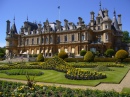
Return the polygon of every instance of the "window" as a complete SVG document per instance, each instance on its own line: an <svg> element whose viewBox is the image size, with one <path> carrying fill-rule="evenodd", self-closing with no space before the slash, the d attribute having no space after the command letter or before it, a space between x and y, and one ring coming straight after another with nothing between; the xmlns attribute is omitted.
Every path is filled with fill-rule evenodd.
<svg viewBox="0 0 130 97"><path fill-rule="evenodd" d="M57 39L57 43L60 43L60 36L58 36Z"/></svg>
<svg viewBox="0 0 130 97"><path fill-rule="evenodd" d="M74 41L74 33L72 36L72 41Z"/></svg>
<svg viewBox="0 0 130 97"><path fill-rule="evenodd" d="M105 38L106 36L106 40L108 40L108 33L106 33Z"/></svg>
<svg viewBox="0 0 130 97"><path fill-rule="evenodd" d="M98 24L100 24L100 19L98 19Z"/></svg>
<svg viewBox="0 0 130 97"><path fill-rule="evenodd" d="M52 37L50 37L50 43L52 43Z"/></svg>
<svg viewBox="0 0 130 97"><path fill-rule="evenodd" d="M98 35L98 42L101 42L101 35Z"/></svg>
<svg viewBox="0 0 130 97"><path fill-rule="evenodd" d="M48 38L46 36L46 45L48 42Z"/></svg>
<svg viewBox="0 0 130 97"><path fill-rule="evenodd" d="M44 38L42 38L42 43L44 43Z"/></svg>
<svg viewBox="0 0 130 97"><path fill-rule="evenodd" d="M37 44L39 44L39 38L37 38Z"/></svg>
<svg viewBox="0 0 130 97"><path fill-rule="evenodd" d="M29 43L29 39L27 39L27 46Z"/></svg>
<svg viewBox="0 0 130 97"><path fill-rule="evenodd" d="M81 37L82 41L86 38L85 37L82 33L82 39Z"/></svg>
<svg viewBox="0 0 130 97"><path fill-rule="evenodd" d="M67 35L64 36L64 41L67 42Z"/></svg>
<svg viewBox="0 0 130 97"><path fill-rule="evenodd" d="M98 30L100 30L100 26L98 26Z"/></svg>
<svg viewBox="0 0 130 97"><path fill-rule="evenodd" d="M109 28L107 27L109 26L105 25L105 29Z"/></svg>
<svg viewBox="0 0 130 97"><path fill-rule="evenodd" d="M34 44L34 39L32 39L32 44Z"/></svg>

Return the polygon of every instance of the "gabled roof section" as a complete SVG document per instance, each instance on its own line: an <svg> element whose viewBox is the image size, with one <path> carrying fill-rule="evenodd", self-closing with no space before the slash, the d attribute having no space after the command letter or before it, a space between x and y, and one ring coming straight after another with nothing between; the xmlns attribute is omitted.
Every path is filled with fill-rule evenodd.
<svg viewBox="0 0 130 97"><path fill-rule="evenodd" d="M98 13L103 19L104 17L104 10L103 12L101 8Z"/></svg>

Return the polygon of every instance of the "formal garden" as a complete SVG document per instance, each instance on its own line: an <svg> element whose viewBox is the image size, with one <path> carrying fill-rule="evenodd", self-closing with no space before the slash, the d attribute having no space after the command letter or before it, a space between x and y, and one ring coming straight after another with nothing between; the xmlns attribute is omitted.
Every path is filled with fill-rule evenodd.
<svg viewBox="0 0 130 97"><path fill-rule="evenodd" d="M93 53L89 51L85 53L83 58L66 58L68 57L66 53L64 51L58 54L58 56L55 56L51 58L44 58L41 53L37 57L37 62L23 62L25 61L20 62L16 62L0 63L0 78L15 79L22 80L26 80L27 82L26 84L20 83L10 82L4 81L0 81L0 96L3 97L130 97L130 88L123 87L125 88L120 93L113 90L109 91L92 90L88 89L74 89L59 87L55 86L37 85L37 82L42 82L51 83L56 84L54 83L62 84L86 86L90 86L94 87L102 83L113 83L118 84L121 82L128 72L130 68L129 62L129 58L127 58L127 54L123 49L115 54L116 58L99 58L98 56L96 59Z"/></svg>

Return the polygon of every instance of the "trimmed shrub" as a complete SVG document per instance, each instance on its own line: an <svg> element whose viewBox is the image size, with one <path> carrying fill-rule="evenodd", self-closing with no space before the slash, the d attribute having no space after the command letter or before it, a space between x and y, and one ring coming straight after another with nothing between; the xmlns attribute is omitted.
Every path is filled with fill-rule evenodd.
<svg viewBox="0 0 130 97"><path fill-rule="evenodd" d="M85 50L81 50L80 52L80 56L84 56L85 55L87 51Z"/></svg>
<svg viewBox="0 0 130 97"><path fill-rule="evenodd" d="M105 53L107 55L105 56L112 57L115 53L113 49L107 49Z"/></svg>
<svg viewBox="0 0 130 97"><path fill-rule="evenodd" d="M94 54L90 51L89 51L85 54L84 59L85 61L90 62L94 61Z"/></svg>
<svg viewBox="0 0 130 97"><path fill-rule="evenodd" d="M55 70L56 66L61 65L67 65L67 63L62 59L57 56L54 57L49 59L44 63L40 65L42 65L44 69L51 69Z"/></svg>
<svg viewBox="0 0 130 97"><path fill-rule="evenodd" d="M63 59L64 60L66 58L68 58L68 54L63 50L61 50L59 54L58 52L58 57Z"/></svg>
<svg viewBox="0 0 130 97"><path fill-rule="evenodd" d="M121 63L124 59L128 57L128 52L124 50L118 50L115 55L115 57L119 60L117 61L121 61Z"/></svg>
<svg viewBox="0 0 130 97"><path fill-rule="evenodd" d="M94 62L115 62L116 60L116 58L94 58Z"/></svg>
<svg viewBox="0 0 130 97"><path fill-rule="evenodd" d="M96 67L92 70L94 70L99 72L102 71L114 71L112 69L108 68L109 67L102 65L100 65Z"/></svg>
<svg viewBox="0 0 130 97"><path fill-rule="evenodd" d="M44 60L43 54L41 53L40 53L37 58L36 60L39 62L43 62Z"/></svg>
<svg viewBox="0 0 130 97"><path fill-rule="evenodd" d="M84 62L86 61L82 58L65 58L64 60L67 62L78 62L76 61L80 62Z"/></svg>

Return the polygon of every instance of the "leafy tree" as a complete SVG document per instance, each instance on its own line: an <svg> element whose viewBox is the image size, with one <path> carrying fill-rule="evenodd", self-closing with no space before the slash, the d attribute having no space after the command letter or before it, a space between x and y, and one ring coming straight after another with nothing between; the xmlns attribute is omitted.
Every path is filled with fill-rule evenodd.
<svg viewBox="0 0 130 97"><path fill-rule="evenodd" d="M80 56L84 56L85 55L87 51L85 50L81 50L80 52Z"/></svg>
<svg viewBox="0 0 130 97"><path fill-rule="evenodd" d="M87 52L84 57L84 60L88 62L90 62L94 61L94 55L91 51L87 51Z"/></svg>
<svg viewBox="0 0 130 97"><path fill-rule="evenodd" d="M36 61L37 60L39 62L43 62L44 60L43 54L41 52L37 57Z"/></svg>
<svg viewBox="0 0 130 97"><path fill-rule="evenodd" d="M123 36L122 41L125 42L130 42L129 32L127 31L123 31Z"/></svg>
<svg viewBox="0 0 130 97"><path fill-rule="evenodd" d="M105 53L107 56L112 57L115 53L113 49L107 49Z"/></svg>
<svg viewBox="0 0 130 97"><path fill-rule="evenodd" d="M4 53L5 55L5 48L1 48L0 46L0 53Z"/></svg>
<svg viewBox="0 0 130 97"><path fill-rule="evenodd" d="M0 58L4 57L5 53L5 48L3 47L2 49L0 46Z"/></svg>
<svg viewBox="0 0 130 97"><path fill-rule="evenodd" d="M128 57L128 52L124 50L118 50L115 55L116 58L122 62L124 59Z"/></svg>
<svg viewBox="0 0 130 97"><path fill-rule="evenodd" d="M68 54L63 50L61 50L59 54L58 52L58 57L59 57L63 59L68 58Z"/></svg>

